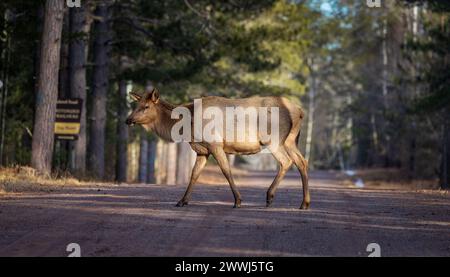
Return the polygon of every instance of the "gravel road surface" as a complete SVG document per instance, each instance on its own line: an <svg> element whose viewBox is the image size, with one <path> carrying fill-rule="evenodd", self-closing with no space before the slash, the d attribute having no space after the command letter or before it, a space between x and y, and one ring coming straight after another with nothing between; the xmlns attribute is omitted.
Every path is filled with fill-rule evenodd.
<svg viewBox="0 0 450 277"><path fill-rule="evenodd" d="M232 209L233 199L228 184L196 185L190 205L179 209L175 205L184 192L185 186L155 185L102 185L86 187L75 187L49 193L30 193L0 196L0 256L67 256L66 246L71 243L79 243L82 256L368 256L366 249L369 243L376 243L381 247L381 256L450 256L450 195L442 193L389 190L373 190L345 187L332 172L313 172L310 177L312 201L311 211L298 210L301 202L301 188L299 176L291 172L281 184L271 208L265 208L265 193L276 173L253 172L236 178L243 198L243 206L239 209Z"/></svg>

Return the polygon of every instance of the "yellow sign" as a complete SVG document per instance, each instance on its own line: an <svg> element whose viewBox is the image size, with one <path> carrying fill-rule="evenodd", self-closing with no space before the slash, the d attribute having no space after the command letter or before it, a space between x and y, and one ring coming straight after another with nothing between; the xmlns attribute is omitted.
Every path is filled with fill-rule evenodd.
<svg viewBox="0 0 450 277"><path fill-rule="evenodd" d="M59 122L56 122L55 125L55 131L54 129L55 134L60 135L78 135L80 131L80 123Z"/></svg>
<svg viewBox="0 0 450 277"><path fill-rule="evenodd" d="M58 99L56 110L55 126L54 128L55 138L59 140L77 140L80 130L80 124L82 108L82 100L77 98L71 99Z"/></svg>

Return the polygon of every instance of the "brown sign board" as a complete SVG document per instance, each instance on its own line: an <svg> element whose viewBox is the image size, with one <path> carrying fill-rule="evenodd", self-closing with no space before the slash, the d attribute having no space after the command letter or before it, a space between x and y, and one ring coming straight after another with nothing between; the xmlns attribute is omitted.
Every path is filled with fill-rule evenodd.
<svg viewBox="0 0 450 277"><path fill-rule="evenodd" d="M56 115L54 132L56 139L61 140L77 140L80 130L80 123L82 107L82 99L75 98L71 99L58 99L56 111Z"/></svg>

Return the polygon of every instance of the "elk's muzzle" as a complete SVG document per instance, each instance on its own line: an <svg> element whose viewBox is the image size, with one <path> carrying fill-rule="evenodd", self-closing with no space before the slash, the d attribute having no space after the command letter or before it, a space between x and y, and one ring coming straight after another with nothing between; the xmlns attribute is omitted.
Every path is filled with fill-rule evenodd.
<svg viewBox="0 0 450 277"><path fill-rule="evenodd" d="M135 123L132 118L129 117L129 119L128 117L125 123L130 126L133 126Z"/></svg>

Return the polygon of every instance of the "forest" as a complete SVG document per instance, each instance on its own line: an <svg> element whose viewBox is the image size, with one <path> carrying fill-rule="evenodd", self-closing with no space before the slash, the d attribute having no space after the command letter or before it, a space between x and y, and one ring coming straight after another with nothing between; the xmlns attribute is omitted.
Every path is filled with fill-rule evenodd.
<svg viewBox="0 0 450 277"><path fill-rule="evenodd" d="M450 187L450 2L435 0L404 0L380 1L380 7L369 4L376 1L337 0L324 1L316 0L87 0L76 1L55 0L1 0L0 5L0 161L1 167L30 166L43 174L55 176L70 175L82 179L117 182L184 184L188 180L194 156L188 144L167 143L140 127L129 127L124 123L134 106L130 92L143 92L158 88L163 99L175 104L185 103L204 96L220 96L235 98L255 96L283 96L302 106L306 114L299 143L299 147L313 169L349 170L375 168L400 170L407 179L436 180L443 189ZM54 136L57 100L73 98L82 99L78 140L61 140ZM275 165L263 156L252 158L238 156L230 159L235 166L241 165L260 170L272 169Z"/></svg>

